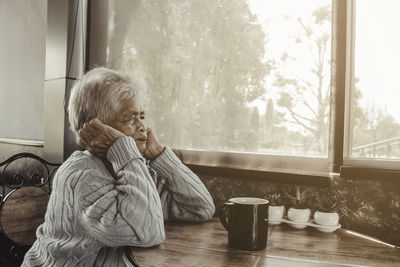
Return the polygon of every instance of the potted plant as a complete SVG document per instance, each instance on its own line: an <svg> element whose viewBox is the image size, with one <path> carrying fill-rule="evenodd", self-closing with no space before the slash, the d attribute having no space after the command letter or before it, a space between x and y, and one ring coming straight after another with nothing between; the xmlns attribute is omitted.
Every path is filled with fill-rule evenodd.
<svg viewBox="0 0 400 267"><path fill-rule="evenodd" d="M286 193L286 195L290 204L290 207L287 215L289 220L293 222L292 226L299 229L307 227L306 226L310 219L311 211L307 206L306 199L306 193L305 191L301 191L299 186L296 186L296 190L294 195L292 195L288 193Z"/></svg>
<svg viewBox="0 0 400 267"><path fill-rule="evenodd" d="M328 197L322 200L315 200L316 206L316 210L314 213L313 218L315 223L320 225L327 226L337 226L339 221L339 215L337 211L340 208L338 202L333 198L329 196Z"/></svg>
<svg viewBox="0 0 400 267"><path fill-rule="evenodd" d="M268 216L268 222L271 224L276 225L280 224L285 213L285 206L282 205L282 201L281 194L279 193L274 193L270 195L267 199L268 199L270 203L269 207Z"/></svg>

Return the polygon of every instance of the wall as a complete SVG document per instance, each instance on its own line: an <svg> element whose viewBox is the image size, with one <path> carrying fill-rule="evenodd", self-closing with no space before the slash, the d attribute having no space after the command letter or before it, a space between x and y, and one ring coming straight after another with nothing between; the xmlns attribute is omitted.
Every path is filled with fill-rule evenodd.
<svg viewBox="0 0 400 267"><path fill-rule="evenodd" d="M0 1L0 85L0 120L2 124L0 128L0 138L9 138L40 141L43 141L43 91L45 67L45 47L47 12L47 0L15 0L13 1ZM2 150L0 146L0 155Z"/></svg>
<svg viewBox="0 0 400 267"><path fill-rule="evenodd" d="M324 201L328 198L333 198L339 203L341 207L338 211L340 215L340 224L345 228L369 235L391 244L400 245L400 187L398 183L390 182L367 181L361 180L352 180L344 179L336 176L331 178L331 187L318 187L301 185L300 189L306 192L307 198L307 206L316 211L318 204ZM290 184L276 183L265 181L247 179L243 177L219 177L199 174L200 177L207 187L212 195L217 207L227 200L232 197L239 196L246 196L263 197L268 199L268 196L275 192L283 194L288 193L293 194L296 185ZM286 208L290 207L289 201L284 201Z"/></svg>
<svg viewBox="0 0 400 267"><path fill-rule="evenodd" d="M0 162L2 162L15 154L25 152L33 153L39 156L43 157L43 147L39 147L20 145L14 144L0 143Z"/></svg>
<svg viewBox="0 0 400 267"><path fill-rule="evenodd" d="M0 82L0 119L1 123L0 132L0 138L9 138L35 140L38 146L43 139L43 93L45 70L45 48L47 13L47 0L33 0L29 1L21 0L15 0L13 1L0 1ZM34 153L41 156L43 155L43 147L29 146L4 143L0 142L0 162L17 153L26 152Z"/></svg>

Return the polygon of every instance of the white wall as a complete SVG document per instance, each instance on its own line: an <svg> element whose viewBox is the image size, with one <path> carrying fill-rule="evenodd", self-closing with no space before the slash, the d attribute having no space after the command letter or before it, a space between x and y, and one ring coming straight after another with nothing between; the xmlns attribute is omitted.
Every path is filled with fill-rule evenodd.
<svg viewBox="0 0 400 267"><path fill-rule="evenodd" d="M0 138L22 139L42 141L44 136L43 101L45 67L47 8L47 0L1 0L0 5L0 121Z"/></svg>

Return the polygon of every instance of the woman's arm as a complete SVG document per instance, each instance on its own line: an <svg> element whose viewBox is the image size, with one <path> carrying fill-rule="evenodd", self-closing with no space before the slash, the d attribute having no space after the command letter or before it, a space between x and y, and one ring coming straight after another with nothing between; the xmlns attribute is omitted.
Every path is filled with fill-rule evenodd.
<svg viewBox="0 0 400 267"><path fill-rule="evenodd" d="M166 147L164 151L156 158L150 162L150 167L156 171L157 177L155 181L161 200L163 208L164 219L169 220L175 219L189 221L205 221L211 219L215 211L215 207L212 198L207 189L197 175L193 173L190 169L183 164L170 148Z"/></svg>
<svg viewBox="0 0 400 267"><path fill-rule="evenodd" d="M89 170L85 171L79 182L79 187L76 192L79 206L79 220L88 234L105 245L112 247L129 245L146 247L156 245L162 242L165 238L162 209L159 195L140 153L137 149L135 142L131 137L122 137L113 143L107 151L106 156L111 163L117 179L108 174L95 170Z"/></svg>

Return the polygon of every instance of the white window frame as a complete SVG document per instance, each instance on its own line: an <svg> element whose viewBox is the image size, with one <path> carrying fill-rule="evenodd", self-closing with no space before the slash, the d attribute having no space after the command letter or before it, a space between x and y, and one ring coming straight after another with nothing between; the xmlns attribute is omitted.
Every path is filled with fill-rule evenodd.
<svg viewBox="0 0 400 267"><path fill-rule="evenodd" d="M351 127L352 123L351 108L351 102L353 94L355 66L355 34L356 12L356 0L347 0L347 25L346 34L347 38L346 45L346 76L345 109L345 123L344 140L343 163L343 167L356 169L363 168L374 169L374 173L380 169L385 173L389 170L400 170L400 160L395 160L367 158L357 158L349 156L352 148L352 134Z"/></svg>

